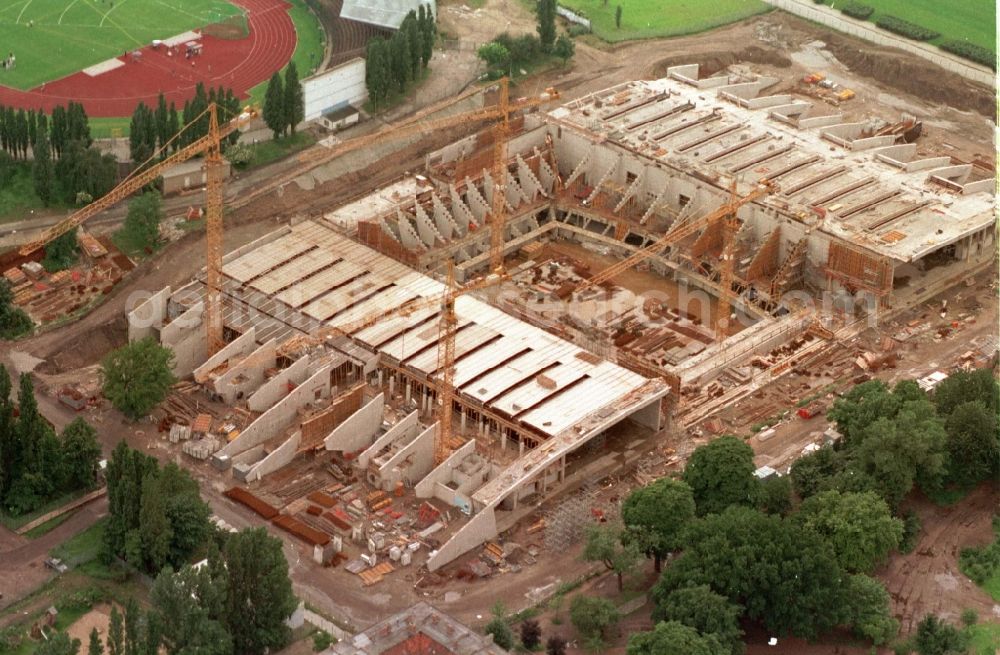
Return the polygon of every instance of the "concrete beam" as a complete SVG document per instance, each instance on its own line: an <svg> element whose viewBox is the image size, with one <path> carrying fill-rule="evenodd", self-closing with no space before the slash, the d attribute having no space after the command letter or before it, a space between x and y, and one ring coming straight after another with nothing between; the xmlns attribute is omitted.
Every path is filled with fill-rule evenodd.
<svg viewBox="0 0 1000 655"><path fill-rule="evenodd" d="M222 396L227 404L234 404L238 399L249 395L263 384L265 380L265 371L269 368L275 368L277 361L277 342L273 338L266 343L250 353L246 358L232 366L215 381L215 392Z"/></svg>
<svg viewBox="0 0 1000 655"><path fill-rule="evenodd" d="M325 450L345 452L353 452L370 445L375 434L383 422L385 394L381 393L355 412L332 431L324 440ZM415 421L416 415L414 411L413 416Z"/></svg>
<svg viewBox="0 0 1000 655"><path fill-rule="evenodd" d="M388 445L400 439L410 436L419 429L418 416L416 409L382 435L357 458L357 465L361 468L367 468L368 464L372 458Z"/></svg>
<svg viewBox="0 0 1000 655"><path fill-rule="evenodd" d="M414 485L430 472L434 465L434 450L435 438L438 428L436 423L422 432L409 443L400 449L386 462L379 468L379 473L385 480L393 475L393 469L399 468L403 481L409 485ZM395 486L396 479L391 479L390 489Z"/></svg>
<svg viewBox="0 0 1000 655"><path fill-rule="evenodd" d="M247 482L257 481L261 479L266 475L274 472L290 463L294 458L299 446L301 442L301 431L296 431L280 446L257 463L249 472L247 476Z"/></svg>
<svg viewBox="0 0 1000 655"><path fill-rule="evenodd" d="M304 355L290 366L280 371L270 380L260 386L254 394L249 397L247 404L251 411L263 412L269 409L288 393L287 387L289 382L297 385L306 380L308 376L309 356Z"/></svg>
<svg viewBox="0 0 1000 655"><path fill-rule="evenodd" d="M475 452L476 442L472 439L450 454L447 459L428 473L414 488L415 494L418 498L429 498L435 496L434 486L439 483L446 483L452 480L453 470L458 467L467 456Z"/></svg>
<svg viewBox="0 0 1000 655"><path fill-rule="evenodd" d="M211 372L217 367L231 359L245 356L256 348L255 327L251 326L248 331L226 345L214 355L210 357L200 366L194 370L193 375L195 381L202 384L208 381Z"/></svg>
<svg viewBox="0 0 1000 655"><path fill-rule="evenodd" d="M428 570L435 571L476 547L497 536L496 517L493 507L486 507L475 515L438 550L433 552L427 563Z"/></svg>
<svg viewBox="0 0 1000 655"><path fill-rule="evenodd" d="M160 334L161 345L171 348L175 355L172 368L173 374L178 378L184 378L191 374L197 365L204 361L207 356L207 347L205 335L202 323L202 317L204 310L204 302L199 302L163 327Z"/></svg>

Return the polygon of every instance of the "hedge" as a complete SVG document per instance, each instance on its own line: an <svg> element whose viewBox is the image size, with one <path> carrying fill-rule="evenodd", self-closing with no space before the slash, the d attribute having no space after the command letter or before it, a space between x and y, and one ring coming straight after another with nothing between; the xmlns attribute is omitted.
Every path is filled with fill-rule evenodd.
<svg viewBox="0 0 1000 655"><path fill-rule="evenodd" d="M889 31L914 40L923 41L927 41L939 37L940 33L909 22L894 16L888 15L882 15L876 20L876 24L880 27Z"/></svg>
<svg viewBox="0 0 1000 655"><path fill-rule="evenodd" d="M858 2L848 1L841 8L842 13L850 17L863 20L867 20L874 12L874 8Z"/></svg>
<svg viewBox="0 0 1000 655"><path fill-rule="evenodd" d="M993 51L983 47L962 41L952 40L941 43L939 47L944 50L988 67L995 71L997 63L997 59L996 55Z"/></svg>

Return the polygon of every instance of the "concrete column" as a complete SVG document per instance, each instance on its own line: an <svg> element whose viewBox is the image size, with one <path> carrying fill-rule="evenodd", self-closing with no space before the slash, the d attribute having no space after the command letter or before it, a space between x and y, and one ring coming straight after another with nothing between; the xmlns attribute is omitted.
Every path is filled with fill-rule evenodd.
<svg viewBox="0 0 1000 655"><path fill-rule="evenodd" d="M394 373L389 376L389 396L392 397L394 396L396 376Z"/></svg>
<svg viewBox="0 0 1000 655"><path fill-rule="evenodd" d="M411 383L407 379L405 390L405 403L409 403L411 399Z"/></svg>
<svg viewBox="0 0 1000 655"><path fill-rule="evenodd" d="M505 436L501 433L499 439L500 437L501 451L505 453L507 446L507 440Z"/></svg>
<svg viewBox="0 0 1000 655"><path fill-rule="evenodd" d="M378 382L378 386L380 389L383 385L383 370L379 369L378 372L378 378L377 376Z"/></svg>
<svg viewBox="0 0 1000 655"><path fill-rule="evenodd" d="M519 440L519 456L523 456L525 447L525 441L523 437Z"/></svg>
<svg viewBox="0 0 1000 655"><path fill-rule="evenodd" d="M459 411L460 417L460 431L464 434L466 427L466 413L463 409Z"/></svg>

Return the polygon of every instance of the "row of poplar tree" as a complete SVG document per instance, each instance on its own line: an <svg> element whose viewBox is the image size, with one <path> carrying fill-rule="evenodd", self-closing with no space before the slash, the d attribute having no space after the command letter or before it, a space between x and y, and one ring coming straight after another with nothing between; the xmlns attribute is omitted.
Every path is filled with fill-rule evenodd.
<svg viewBox="0 0 1000 655"><path fill-rule="evenodd" d="M53 155L58 159L71 141L82 141L88 147L92 142L87 114L81 104L70 102L66 107L59 105L54 108L50 117L41 111L17 109L0 105L0 146L12 159L26 159L30 148L34 146L40 134L47 135Z"/></svg>
<svg viewBox="0 0 1000 655"><path fill-rule="evenodd" d="M272 130L275 140L288 132L295 133L296 126L304 120L305 113L304 94L295 63L291 61L286 68L284 78L276 71L269 80L265 95L263 110L263 119L268 128Z"/></svg>
<svg viewBox="0 0 1000 655"><path fill-rule="evenodd" d="M376 109L386 104L394 93L404 93L408 85L419 78L421 69L426 68L431 58L437 33L434 14L430 8L421 5L417 11L411 10L403 20L398 30L389 38L376 37L368 42L366 52L366 85L372 105Z"/></svg>
<svg viewBox="0 0 1000 655"><path fill-rule="evenodd" d="M209 117L206 110L211 103L217 103L219 107L218 117L220 124L236 117L240 112L240 101L231 88L206 88L202 82L196 85L194 97L185 101L182 111L178 112L175 103L168 104L163 94L159 95L155 108L140 102L134 110L130 124L129 144L131 160L137 165L147 161L157 149L163 149L162 157L199 139L208 133ZM235 132L227 138L227 143L235 143L240 134Z"/></svg>

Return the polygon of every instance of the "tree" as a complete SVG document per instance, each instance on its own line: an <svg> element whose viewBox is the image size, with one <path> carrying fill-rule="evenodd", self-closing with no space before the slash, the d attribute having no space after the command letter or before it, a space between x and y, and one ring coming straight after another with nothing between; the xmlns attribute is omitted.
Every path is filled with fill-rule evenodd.
<svg viewBox="0 0 1000 655"><path fill-rule="evenodd" d="M694 450L684 470L683 479L692 489L698 515L703 516L710 513L717 513L734 504L755 505L759 492L759 483L754 474L753 450L750 446L734 436L723 436Z"/></svg>
<svg viewBox="0 0 1000 655"><path fill-rule="evenodd" d="M411 10L405 18L400 28L406 35L409 46L410 78L413 80L418 80L420 74L422 55L424 47L423 42L423 38L417 20L416 12Z"/></svg>
<svg viewBox="0 0 1000 655"><path fill-rule="evenodd" d="M759 508L766 513L785 515L792 509L792 483L789 477L775 475L759 483Z"/></svg>
<svg viewBox="0 0 1000 655"><path fill-rule="evenodd" d="M583 559L587 561L597 561L603 563L608 570L615 573L619 592L623 591L623 575L634 569L640 556L639 545L633 541L627 541L623 545L622 532L620 526L602 525L593 525L588 528L586 534L586 540L583 552Z"/></svg>
<svg viewBox="0 0 1000 655"><path fill-rule="evenodd" d="M857 467L875 483L875 488L893 508L897 507L903 498L916 484L927 493L939 488L946 472L947 438L943 424L931 403L925 400L905 402L894 419L880 418L858 432L862 442L851 452Z"/></svg>
<svg viewBox="0 0 1000 655"><path fill-rule="evenodd" d="M953 626L939 619L934 615L927 615L918 625L917 632L914 638L913 643L919 655L958 655L966 653L968 646L968 637L963 633Z"/></svg>
<svg viewBox="0 0 1000 655"><path fill-rule="evenodd" d="M712 635L701 635L696 629L675 621L658 622L652 631L635 633L629 638L625 655L727 655L729 651Z"/></svg>
<svg viewBox="0 0 1000 655"><path fill-rule="evenodd" d="M570 606L570 617L573 624L584 638L595 642L602 641L610 636L610 632L617 624L620 619L620 615L614 604L606 598L586 596L578 593L573 599Z"/></svg>
<svg viewBox="0 0 1000 655"><path fill-rule="evenodd" d="M945 420L945 428L949 458L948 479L961 484L972 485L996 475L1000 461L1000 429L998 429L998 416L982 400L978 399L955 405Z"/></svg>
<svg viewBox="0 0 1000 655"><path fill-rule="evenodd" d="M142 482L139 533L142 553L142 562L131 562L138 567L153 572L158 572L167 564L170 551L170 545L173 537L171 524L167 516L166 509L167 498L160 492L157 473L149 472Z"/></svg>
<svg viewBox="0 0 1000 655"><path fill-rule="evenodd" d="M844 464L840 455L831 446L824 446L794 461L791 467L790 475L795 493L801 498L805 499L823 490L831 488L835 477L843 468Z"/></svg>
<svg viewBox="0 0 1000 655"><path fill-rule="evenodd" d="M34 148L34 161L32 165L32 173L34 189L39 198L47 207L53 198L54 170L51 154L51 150L48 136L43 130L38 136Z"/></svg>
<svg viewBox="0 0 1000 655"><path fill-rule="evenodd" d="M559 635L554 635L549 637L546 643L546 655L565 655L566 651L567 643L565 639Z"/></svg>
<svg viewBox="0 0 1000 655"><path fill-rule="evenodd" d="M992 415L996 415L1000 410L1000 392L990 369L979 369L971 372L959 371L953 373L936 387L933 396L933 401L937 408L938 414L943 417L951 415L958 406L967 402L980 401Z"/></svg>
<svg viewBox="0 0 1000 655"><path fill-rule="evenodd" d="M285 113L285 95L281 75L276 71L271 77L266 90L263 108L263 118L268 128L272 130L275 139L279 138L283 133L288 123Z"/></svg>
<svg viewBox="0 0 1000 655"><path fill-rule="evenodd" d="M490 635L496 645L505 650L510 650L514 644L514 635L510 626L506 620L500 617L493 617L484 629L484 633Z"/></svg>
<svg viewBox="0 0 1000 655"><path fill-rule="evenodd" d="M641 550L654 557L656 572L660 572L662 558L679 547L681 543L681 531L694 516L695 505L691 488L685 483L666 478L662 478L646 486L634 490L623 503L621 512L626 531L626 538L636 541Z"/></svg>
<svg viewBox="0 0 1000 655"><path fill-rule="evenodd" d="M171 102L169 110L167 128L167 132L170 139L177 135L180 130L180 121L177 109L174 102ZM176 151L180 144L180 138L171 142L171 150Z"/></svg>
<svg viewBox="0 0 1000 655"><path fill-rule="evenodd" d="M142 646L141 629L142 614L137 603L133 597L129 597L126 601L124 609L124 651L125 655L138 655Z"/></svg>
<svg viewBox="0 0 1000 655"><path fill-rule="evenodd" d="M14 297L9 282L5 279L0 279L0 339L14 339L31 331L33 327L33 323L24 310L14 305Z"/></svg>
<svg viewBox="0 0 1000 655"><path fill-rule="evenodd" d="M732 655L742 655L744 648L739 620L744 608L730 602L727 598L716 593L707 585L698 585L676 589L654 608L653 617L654 621L674 621L691 627L701 634L714 636L720 644L726 647L726 652Z"/></svg>
<svg viewBox="0 0 1000 655"><path fill-rule="evenodd" d="M235 652L246 655L261 655L267 651L276 651L288 643L291 632L285 622L297 606L288 574L288 565L282 552L282 541L269 535L265 528L253 528L234 534L227 539L223 553L228 580L225 615L228 628L233 637Z"/></svg>
<svg viewBox="0 0 1000 655"><path fill-rule="evenodd" d="M893 517L888 505L875 492L855 493L842 493L833 489L816 495L804 501L793 519L799 524L815 532L831 545L841 566L850 573L869 573L888 558L889 553L898 547L903 534L903 522Z"/></svg>
<svg viewBox="0 0 1000 655"><path fill-rule="evenodd" d="M112 605L109 620L109 626L107 640L107 647L108 655L124 655L124 632L122 618L118 610L116 605Z"/></svg>
<svg viewBox="0 0 1000 655"><path fill-rule="evenodd" d="M169 119L169 110L163 93L158 94L157 105L154 116L155 120L156 144L162 149L165 145L174 134L170 132Z"/></svg>
<svg viewBox="0 0 1000 655"><path fill-rule="evenodd" d="M616 28L620 30L623 10L621 5L617 5L615 15L615 20Z"/></svg>
<svg viewBox="0 0 1000 655"><path fill-rule="evenodd" d="M397 91L401 93L405 91L407 84L412 80L411 55L411 47L408 32L397 30L390 39L389 44L390 55L389 60L392 71L392 78L397 88Z"/></svg>
<svg viewBox="0 0 1000 655"><path fill-rule="evenodd" d="M86 421L78 417L65 427L61 435L63 464L64 468L67 488L71 490L89 488L95 484L97 477L98 463L101 457L101 449L96 437L96 431Z"/></svg>
<svg viewBox="0 0 1000 655"><path fill-rule="evenodd" d="M541 642L542 631L538 621L531 619L527 619L521 623L520 632L520 638L522 646L529 651L534 651Z"/></svg>
<svg viewBox="0 0 1000 655"><path fill-rule="evenodd" d="M150 596L153 607L152 613L161 629L161 643L169 655L191 654L206 655L231 655L233 651L233 640L223 623L214 615L210 600L214 584L205 568L199 571L187 567L176 573L168 566L156 578ZM193 595L197 602L192 602Z"/></svg>
<svg viewBox="0 0 1000 655"><path fill-rule="evenodd" d="M131 251L150 251L156 247L160 239L159 224L163 217L160 195L154 191L150 191L132 199L129 203L127 215L122 227L115 235L116 241L120 243L123 249Z"/></svg>
<svg viewBox="0 0 1000 655"><path fill-rule="evenodd" d="M152 156L156 148L157 141L156 130L156 118L153 112L141 101L134 110L130 123L129 142L130 156L133 163L137 168L146 163Z"/></svg>
<svg viewBox="0 0 1000 655"><path fill-rule="evenodd" d="M562 60L564 67L569 60L575 55L575 43L572 39L565 35L561 35L556 39L553 50L553 53Z"/></svg>
<svg viewBox="0 0 1000 655"><path fill-rule="evenodd" d="M103 655L104 651L104 648L97 629L95 626L91 631L89 636L88 655Z"/></svg>
<svg viewBox="0 0 1000 655"><path fill-rule="evenodd" d="M108 354L101 363L102 392L112 403L130 419L135 420L145 415L166 397L170 387L176 381L171 369L174 354L170 349L159 345L150 336L123 346Z"/></svg>
<svg viewBox="0 0 1000 655"><path fill-rule="evenodd" d="M862 431L878 418L894 419L899 410L902 396L894 394L881 380L872 380L855 386L843 397L836 400L833 406L827 413L828 418L836 422L837 429L843 437L845 446L855 446L862 438Z"/></svg>
<svg viewBox="0 0 1000 655"><path fill-rule="evenodd" d="M556 0L538 0L537 7L537 24L536 29L541 46L542 51L546 53L552 52L554 44L556 40L556 27L555 23L556 11Z"/></svg>
<svg viewBox="0 0 1000 655"><path fill-rule="evenodd" d="M298 124L304 120L304 94L294 61L290 61L285 71L284 86L284 100L283 113L292 134L294 135Z"/></svg>
<svg viewBox="0 0 1000 655"><path fill-rule="evenodd" d="M81 645L80 640L75 638L71 640L67 634L63 632L57 632L46 640L41 643L35 651L36 655L77 655Z"/></svg>
<svg viewBox="0 0 1000 655"><path fill-rule="evenodd" d="M197 485L188 472L172 462L164 466L157 477L156 493L166 499L164 511L170 526L171 537L169 541L168 561L176 568L181 567L209 536L210 530L209 518L211 513L209 506L201 499Z"/></svg>
<svg viewBox="0 0 1000 655"><path fill-rule="evenodd" d="M77 228L74 227L48 243L44 246L45 256L41 263L47 272L51 273L70 268L76 261L79 254L79 249L77 237Z"/></svg>
<svg viewBox="0 0 1000 655"><path fill-rule="evenodd" d="M421 41L422 49L421 54L422 64L425 69L428 65L433 55L433 49L436 38L436 32L435 17L431 6L421 4L418 17L421 27Z"/></svg>
<svg viewBox="0 0 1000 655"><path fill-rule="evenodd" d="M840 607L843 600L842 571L830 546L814 532L804 529L792 522L745 507L733 506L718 514L713 514L691 524L687 533L687 544L682 553L663 574L653 589L652 598L659 608L674 590L691 585L707 585L715 592L744 607L746 617L762 622L767 629L780 634L791 633L804 638L812 638L837 626L841 617L831 609Z"/></svg>
<svg viewBox="0 0 1000 655"><path fill-rule="evenodd" d="M490 68L508 70L510 63L510 51L502 44L491 41L481 46L477 51L477 56L485 62Z"/></svg>
<svg viewBox="0 0 1000 655"><path fill-rule="evenodd" d="M890 614L890 596L882 583L866 575L859 574L847 576L845 591L847 614L845 621L859 636L870 640L876 645L886 644L897 635L900 623Z"/></svg>

